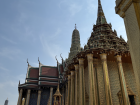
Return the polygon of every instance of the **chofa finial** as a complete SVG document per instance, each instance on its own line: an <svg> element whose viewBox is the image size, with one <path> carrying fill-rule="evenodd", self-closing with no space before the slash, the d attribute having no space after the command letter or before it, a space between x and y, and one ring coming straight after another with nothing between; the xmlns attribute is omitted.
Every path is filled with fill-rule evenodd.
<svg viewBox="0 0 140 105"><path fill-rule="evenodd" d="M62 59L63 61L62 55L61 57L62 52L60 55L60 56Z"/></svg>
<svg viewBox="0 0 140 105"><path fill-rule="evenodd" d="M39 56L38 58L38 62L40 63Z"/></svg>
<svg viewBox="0 0 140 105"><path fill-rule="evenodd" d="M28 57L27 60L28 65L29 67Z"/></svg>
<svg viewBox="0 0 140 105"><path fill-rule="evenodd" d="M56 57L57 56L56 54L55 58L58 64L58 61Z"/></svg>

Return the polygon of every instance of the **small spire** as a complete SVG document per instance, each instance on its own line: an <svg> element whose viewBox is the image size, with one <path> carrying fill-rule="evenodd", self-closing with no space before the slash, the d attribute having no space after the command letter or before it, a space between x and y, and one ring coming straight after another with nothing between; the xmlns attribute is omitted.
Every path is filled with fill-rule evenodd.
<svg viewBox="0 0 140 105"><path fill-rule="evenodd" d="M20 79L19 81L19 86L20 84Z"/></svg>
<svg viewBox="0 0 140 105"><path fill-rule="evenodd" d="M75 29L77 29L76 24L75 25Z"/></svg>
<svg viewBox="0 0 140 105"><path fill-rule="evenodd" d="M106 19L104 15L104 14L102 7L101 2L102 1L98 0L98 8L97 19L97 23L95 24L102 24L106 23Z"/></svg>

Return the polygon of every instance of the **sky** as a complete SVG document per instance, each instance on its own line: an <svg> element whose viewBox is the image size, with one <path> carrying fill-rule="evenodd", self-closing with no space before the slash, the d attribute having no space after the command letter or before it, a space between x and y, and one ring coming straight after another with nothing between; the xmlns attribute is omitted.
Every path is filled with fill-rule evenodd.
<svg viewBox="0 0 140 105"><path fill-rule="evenodd" d="M27 58L30 65L35 67L39 67L38 56L41 63L45 65L56 66L56 62L55 58L56 54L59 62L61 62L60 54L62 53L62 56L64 59L68 57L68 54L70 50L71 43L72 33L76 24L80 34L81 47L84 47L85 44L87 44L87 40L90 36L92 31L93 25L96 24L97 14L98 0L0 0L0 105L3 105L7 97L9 101L9 105L16 105L18 98L18 87L19 79L21 84L25 82L26 75L27 71ZM118 36L122 35L123 38L127 41L126 33L123 19L119 15L115 13L115 0L101 0L102 7L106 18L108 23L112 23L112 29L117 31Z"/></svg>

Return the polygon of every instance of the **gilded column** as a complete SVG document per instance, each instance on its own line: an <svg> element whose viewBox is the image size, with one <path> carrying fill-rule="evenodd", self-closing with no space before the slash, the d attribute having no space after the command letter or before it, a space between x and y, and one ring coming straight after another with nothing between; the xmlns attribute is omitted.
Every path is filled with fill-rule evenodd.
<svg viewBox="0 0 140 105"><path fill-rule="evenodd" d="M84 60L85 59L81 58L79 60L79 105L85 105L85 92L84 79Z"/></svg>
<svg viewBox="0 0 140 105"><path fill-rule="evenodd" d="M27 92L27 97L26 104L24 105L29 105L30 95L31 90L29 88Z"/></svg>
<svg viewBox="0 0 140 105"><path fill-rule="evenodd" d="M22 99L22 104L20 105L25 105L25 98Z"/></svg>
<svg viewBox="0 0 140 105"><path fill-rule="evenodd" d="M71 71L71 94L70 101L70 105L74 105L74 96L75 98L74 93L74 71Z"/></svg>
<svg viewBox="0 0 140 105"><path fill-rule="evenodd" d="M89 87L89 105L97 105L98 104L97 102L97 98L98 94L97 96L96 84L97 86L95 79L95 74L96 76L95 71L95 69L93 69L93 54L87 54L88 64L88 77L89 81L88 79Z"/></svg>
<svg viewBox="0 0 140 105"><path fill-rule="evenodd" d="M20 91L18 101L17 105L21 105L22 97L22 95L23 89L20 89Z"/></svg>
<svg viewBox="0 0 140 105"><path fill-rule="evenodd" d="M123 105L130 105L128 96L126 84L124 74L122 65L121 56L119 55L116 56L118 67L119 76L121 89L123 100Z"/></svg>
<svg viewBox="0 0 140 105"><path fill-rule="evenodd" d="M41 90L39 90L38 93L37 105L40 105L41 94Z"/></svg>
<svg viewBox="0 0 140 105"><path fill-rule="evenodd" d="M103 70L104 78L105 86L106 100L107 105L112 105L112 100L110 86L109 77L107 63L106 59L106 55L107 54L104 53L100 54L100 55L102 62Z"/></svg>
<svg viewBox="0 0 140 105"><path fill-rule="evenodd" d="M70 89L71 83L70 79L71 81L71 77L72 76L68 75L68 100L67 98L68 102L68 105L70 105L70 96L71 90Z"/></svg>
<svg viewBox="0 0 140 105"><path fill-rule="evenodd" d="M94 77L92 76L94 79L95 77L95 86L96 90L95 88L96 99L97 103L95 104L100 105L99 93L98 82L97 71L98 63L98 59L93 59L93 63L94 61L93 65L94 63L93 67L94 65L93 70L95 74Z"/></svg>
<svg viewBox="0 0 140 105"><path fill-rule="evenodd" d="M53 92L53 87L51 87L50 90L50 105L52 105Z"/></svg>
<svg viewBox="0 0 140 105"><path fill-rule="evenodd" d="M77 95L78 91L77 85L78 85L77 77L78 73L77 74L79 67L77 63L75 66L74 64L75 68L75 105L78 105L77 101L78 97Z"/></svg>

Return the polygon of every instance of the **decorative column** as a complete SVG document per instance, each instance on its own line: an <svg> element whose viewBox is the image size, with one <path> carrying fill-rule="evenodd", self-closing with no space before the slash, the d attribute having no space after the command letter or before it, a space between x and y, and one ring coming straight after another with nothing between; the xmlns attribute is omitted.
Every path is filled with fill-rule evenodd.
<svg viewBox="0 0 140 105"><path fill-rule="evenodd" d="M95 89L96 87L95 91L96 97L97 104L96 102L97 105L100 104L99 90L98 86L98 82L97 71L98 63L98 59L93 59L94 64L93 62L94 65L93 66L93 70L95 74L95 77L91 76L94 78L95 78Z"/></svg>
<svg viewBox="0 0 140 105"><path fill-rule="evenodd" d="M25 98L22 99L22 104L20 105L25 105Z"/></svg>
<svg viewBox="0 0 140 105"><path fill-rule="evenodd" d="M53 92L53 87L51 87L50 90L50 105L52 105Z"/></svg>
<svg viewBox="0 0 140 105"><path fill-rule="evenodd" d="M75 98L74 93L74 71L71 71L71 94L70 101L70 105L74 105L74 96Z"/></svg>
<svg viewBox="0 0 140 105"><path fill-rule="evenodd" d="M118 67L119 76L120 82L121 90L123 101L123 105L130 105L128 96L126 84L124 74L122 65L121 56L119 55L116 56Z"/></svg>
<svg viewBox="0 0 140 105"><path fill-rule="evenodd" d="M77 104L78 101L77 102L78 97L77 95L78 91L77 85L78 85L77 77L78 73L78 72L79 67L77 63L75 66L74 64L75 68L75 104L73 105L78 105L78 102Z"/></svg>
<svg viewBox="0 0 140 105"><path fill-rule="evenodd" d="M106 101L107 105L112 105L112 100L110 86L109 77L107 64L106 57L107 54L104 53L100 54L100 56L102 61L103 71L104 77L105 89L106 97Z"/></svg>
<svg viewBox="0 0 140 105"><path fill-rule="evenodd" d="M20 91L18 101L17 105L21 105L22 97L22 95L23 89L20 89Z"/></svg>
<svg viewBox="0 0 140 105"><path fill-rule="evenodd" d="M84 76L84 60L85 59L81 58L79 60L79 105L85 105L85 89Z"/></svg>
<svg viewBox="0 0 140 105"><path fill-rule="evenodd" d="M68 102L68 105L70 105L70 96L71 90L70 89L71 85L71 81L69 80L71 80L71 76L69 74L68 77L68 100L67 98Z"/></svg>
<svg viewBox="0 0 140 105"><path fill-rule="evenodd" d="M93 69L93 54L87 54L88 64L88 77L89 81L88 79L89 87L89 105L97 105L98 103L97 104L97 99L98 95L97 94L96 85L97 85L95 80L96 78L95 79L96 74L95 73L95 69Z"/></svg>
<svg viewBox="0 0 140 105"><path fill-rule="evenodd" d="M38 93L37 105L40 105L41 94L41 90L39 90Z"/></svg>
<svg viewBox="0 0 140 105"><path fill-rule="evenodd" d="M26 104L24 105L29 105L30 95L31 90L29 88L27 92L27 97Z"/></svg>

